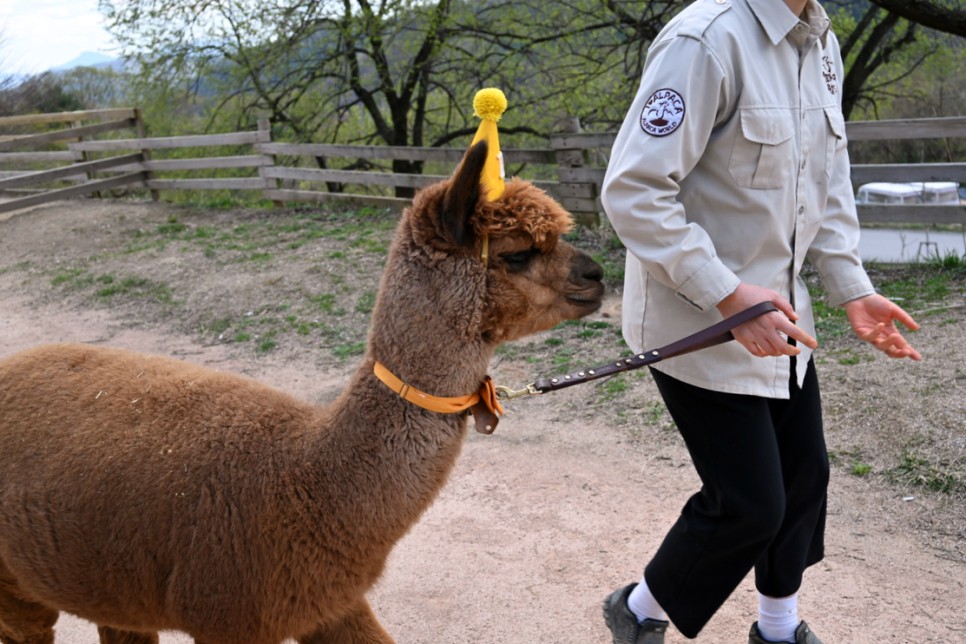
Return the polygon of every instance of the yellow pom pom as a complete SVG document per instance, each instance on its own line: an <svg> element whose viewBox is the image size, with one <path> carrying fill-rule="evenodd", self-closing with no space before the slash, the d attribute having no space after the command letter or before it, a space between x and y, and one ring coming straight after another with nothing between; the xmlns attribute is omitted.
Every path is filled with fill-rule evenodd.
<svg viewBox="0 0 966 644"><path fill-rule="evenodd" d="M485 120L498 121L507 107L507 100L504 94L500 89L494 88L486 88L477 92L474 99L473 104L475 116Z"/></svg>

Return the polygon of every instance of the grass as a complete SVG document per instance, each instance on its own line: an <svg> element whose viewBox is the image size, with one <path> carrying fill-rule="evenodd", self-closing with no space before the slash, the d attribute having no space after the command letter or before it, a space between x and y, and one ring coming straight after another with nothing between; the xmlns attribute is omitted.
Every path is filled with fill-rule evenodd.
<svg viewBox="0 0 966 644"><path fill-rule="evenodd" d="M50 273L50 283L59 290L115 304L151 300L170 308L175 305L175 286L142 276L105 271L100 267L118 263L151 265L158 254L193 256L208 260L215 270L255 272L280 269L294 254L310 252L321 257L320 263L308 269L325 291L293 294L295 309L279 316L284 304L272 303L275 287L265 289L265 305L252 312L223 313L212 320L198 320L193 330L223 342L250 343L254 353L269 353L291 342L290 338L315 338L330 345L331 354L342 360L364 353L368 321L376 302L375 284L356 290L346 278L359 268L360 259L369 256L385 257L399 215L365 207L353 211L294 210L290 211L249 211L243 219L225 218L223 226L217 223L218 217L192 221L195 210L187 209L155 225L144 226L127 234L120 248L94 255ZM352 321L332 328L331 318L345 318Z"/></svg>
<svg viewBox="0 0 966 644"><path fill-rule="evenodd" d="M133 234L124 250L128 254L165 250L174 243L182 252L200 252L207 258L216 259L225 264L251 262L269 262L289 251L297 250L313 240L324 238L344 243L347 248L369 253L385 254L388 250L388 233L395 227L395 220L375 212L362 209L365 214L349 213L341 217L320 216L314 211L297 211L289 216L267 217L254 221L223 228L206 225L195 226L173 217L151 229L140 229Z"/></svg>
<svg viewBox="0 0 966 644"><path fill-rule="evenodd" d="M95 290L95 296L102 298L131 297L149 298L166 305L173 304L172 289L166 285L138 276L128 276L116 279L113 275L102 275L95 278L94 283L100 286Z"/></svg>
<svg viewBox="0 0 966 644"><path fill-rule="evenodd" d="M890 481L898 485L924 488L934 492L946 494L966 493L966 482L958 476L952 463L942 458L928 457L914 450L908 448L902 454L898 464L891 468L886 474Z"/></svg>
<svg viewBox="0 0 966 644"><path fill-rule="evenodd" d="M852 476L861 477L866 477L873 473L873 465L866 461L866 457L860 449L856 448L852 449L840 451L829 450L828 455L830 464L844 467Z"/></svg>
<svg viewBox="0 0 966 644"><path fill-rule="evenodd" d="M94 283L94 277L88 273L86 269L74 267L57 270L50 279L51 286L60 287L70 290L79 290Z"/></svg>
<svg viewBox="0 0 966 644"><path fill-rule="evenodd" d="M130 275L119 277L109 274L96 275L86 267L73 267L57 270L50 279L51 285L69 292L85 292L93 289L93 296L102 300L131 299L149 299L166 306L176 304L172 288L165 284L135 275Z"/></svg>
<svg viewBox="0 0 966 644"><path fill-rule="evenodd" d="M866 476L872 472L872 465L862 462L853 462L850 467L850 473L855 476L862 477Z"/></svg>
<svg viewBox="0 0 966 644"><path fill-rule="evenodd" d="M551 376L573 371L579 368L596 366L618 356L628 354L629 350L621 337L619 325L608 321L582 319L563 321L552 331L550 336L538 341L527 339L499 346L496 355L506 358L523 358L542 376ZM594 342L587 341L594 338Z"/></svg>

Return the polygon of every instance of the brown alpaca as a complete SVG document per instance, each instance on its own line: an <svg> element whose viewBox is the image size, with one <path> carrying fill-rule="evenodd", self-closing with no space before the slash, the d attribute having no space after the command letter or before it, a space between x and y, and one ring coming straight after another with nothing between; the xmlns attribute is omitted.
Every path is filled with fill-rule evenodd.
<svg viewBox="0 0 966 644"><path fill-rule="evenodd" d="M50 643L59 610L98 623L101 642L156 643L158 630L181 630L205 644L274 644L293 637L303 644L391 643L364 596L379 578L390 550L434 500L458 456L467 426L466 413L437 413L409 403L372 374L377 360L412 388L446 398L478 392L496 345L597 310L603 293L600 266L560 238L570 225L568 213L532 184L513 179L495 202L481 198L479 181L487 150L483 142L470 149L453 178L420 191L401 219L388 257L365 357L343 393L330 407L318 408L245 378L163 358L83 345L42 346L0 361L0 641L6 644ZM481 259L485 237L489 243L488 260Z"/></svg>

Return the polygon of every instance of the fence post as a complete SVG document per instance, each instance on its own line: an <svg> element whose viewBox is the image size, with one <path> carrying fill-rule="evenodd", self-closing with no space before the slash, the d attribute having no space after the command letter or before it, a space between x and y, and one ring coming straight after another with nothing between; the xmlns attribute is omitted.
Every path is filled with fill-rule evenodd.
<svg viewBox="0 0 966 644"><path fill-rule="evenodd" d="M595 205L598 195L597 184L579 180L572 170L586 167L585 151L566 135L579 134L582 130L578 116L566 116L557 122L558 133L550 138L550 146L554 150L557 163L560 197L578 224L590 227L597 227L600 223L599 214Z"/></svg>
<svg viewBox="0 0 966 644"><path fill-rule="evenodd" d="M274 167L276 163L276 155L268 153L262 153L262 155L268 161L267 165L259 166L258 171L259 175L265 183L263 190L263 195L270 190L277 190L279 187L279 180L275 178L269 177L265 171L266 167ZM271 125L269 118L258 118L257 124L258 134L258 144L272 142ZM284 206L284 202L273 198L272 202L274 207L280 208Z"/></svg>
<svg viewBox="0 0 966 644"><path fill-rule="evenodd" d="M74 152L74 163L90 161L92 156L87 152L82 150ZM73 129L79 128L83 125L83 121L71 121L69 126ZM95 174L88 172L84 172L85 182L93 179ZM93 194L96 199L101 199L102 195L100 191L95 191ZM80 142L84 141L84 136L79 136L77 140Z"/></svg>
<svg viewBox="0 0 966 644"><path fill-rule="evenodd" d="M140 139L146 139L146 131L140 110L136 107L134 110L134 117L137 136ZM151 153L149 149L141 149L142 160L145 162L151 160ZM160 195L158 190L154 189L150 189L150 193L152 200L156 202L160 200ZM155 177L153 172L146 170L144 172L144 178L145 184Z"/></svg>

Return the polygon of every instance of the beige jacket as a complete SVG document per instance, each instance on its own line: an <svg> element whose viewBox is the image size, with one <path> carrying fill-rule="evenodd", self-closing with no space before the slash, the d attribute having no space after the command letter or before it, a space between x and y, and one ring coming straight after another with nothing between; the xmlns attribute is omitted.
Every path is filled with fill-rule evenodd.
<svg viewBox="0 0 966 644"><path fill-rule="evenodd" d="M816 267L834 306L874 292L858 253L859 230L850 180L844 121L840 106L843 71L838 45L824 10L813 0L809 0L805 24L792 14L781 0L697 0L669 23L651 46L638 92L615 141L601 195L606 214L628 250L623 307L623 337L634 351L657 348L722 319L714 306L733 291L741 281L773 289L793 302L804 330L815 335L809 292L799 275L806 258ZM655 368L686 382L717 391L787 399L790 363L789 357L756 358L735 342L661 362ZM803 346L797 369L800 384L810 352Z"/></svg>

